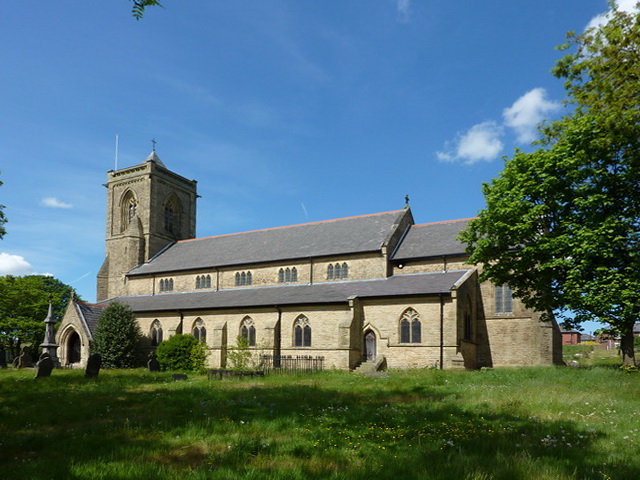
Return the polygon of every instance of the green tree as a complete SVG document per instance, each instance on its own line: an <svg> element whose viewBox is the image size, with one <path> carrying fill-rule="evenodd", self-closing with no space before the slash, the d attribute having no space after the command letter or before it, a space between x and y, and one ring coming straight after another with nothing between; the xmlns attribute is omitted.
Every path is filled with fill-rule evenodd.
<svg viewBox="0 0 640 480"><path fill-rule="evenodd" d="M249 344L248 339L241 335L239 335L236 340L236 347L230 347L227 356L232 370L247 370L253 366L252 361L252 354L249 348Z"/></svg>
<svg viewBox="0 0 640 480"><path fill-rule="evenodd" d="M193 349L198 347L198 340L191 335L185 334L177 334L159 344L156 350L158 360L163 370L177 370L190 371L194 369L194 364L192 358Z"/></svg>
<svg viewBox="0 0 640 480"><path fill-rule="evenodd" d="M130 0L133 2L132 9L132 14L137 20L141 19L144 15L146 7L154 6L158 6L162 7L162 3L158 0Z"/></svg>
<svg viewBox="0 0 640 480"><path fill-rule="evenodd" d="M4 213L4 211L5 205L0 204L0 239L2 239L6 233L6 228L5 230L4 224L8 221ZM4 182L0 181L0 186L2 186Z"/></svg>
<svg viewBox="0 0 640 480"><path fill-rule="evenodd" d="M564 318L565 323L575 325L589 319L601 321L620 334L624 364L635 364L632 328L640 313L640 113L640 14L620 13L612 3L612 13L608 23L579 35L571 33L562 49L576 49L559 60L553 72L557 77L565 80L568 106L573 107L569 114L541 129L541 140L535 143L537 149L527 154L517 150L497 179L483 186L487 206L460 236L467 243L470 261L483 266L481 279L509 285L526 306L544 312L549 319L555 312L562 317L570 309L576 316Z"/></svg>
<svg viewBox="0 0 640 480"><path fill-rule="evenodd" d="M18 355L23 343L31 344L33 348L33 354L37 354L37 348L43 341L45 328L44 321L47 315L49 300L50 298L52 303L54 320L58 321L62 318L73 293L73 288L50 276L34 275L20 277L8 275L0 278L0 348L8 351L14 356Z"/></svg>
<svg viewBox="0 0 640 480"><path fill-rule="evenodd" d="M92 352L101 354L102 360L102 365L108 368L131 368L136 366L142 334L133 312L128 306L118 302L113 302L101 313L92 345Z"/></svg>

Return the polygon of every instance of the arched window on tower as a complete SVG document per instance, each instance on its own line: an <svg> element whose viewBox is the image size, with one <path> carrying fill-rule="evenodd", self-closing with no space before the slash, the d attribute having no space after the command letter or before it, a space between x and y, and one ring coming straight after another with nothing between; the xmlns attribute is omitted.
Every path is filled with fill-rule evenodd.
<svg viewBox="0 0 640 480"><path fill-rule="evenodd" d="M171 205L166 205L164 209L164 228L166 232L171 233L175 233L174 217L174 213L173 209Z"/></svg>
<svg viewBox="0 0 640 480"><path fill-rule="evenodd" d="M128 190L121 199L121 213L120 230L122 231L126 230L135 217L137 212L137 201L132 191Z"/></svg>

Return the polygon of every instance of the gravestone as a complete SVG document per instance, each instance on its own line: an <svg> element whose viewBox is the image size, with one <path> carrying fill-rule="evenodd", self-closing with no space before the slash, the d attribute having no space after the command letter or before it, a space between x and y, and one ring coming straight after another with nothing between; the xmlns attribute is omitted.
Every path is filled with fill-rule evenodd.
<svg viewBox="0 0 640 480"><path fill-rule="evenodd" d="M88 359L86 368L85 373L86 378L97 378L101 367L101 357L99 353L95 353L90 355Z"/></svg>
<svg viewBox="0 0 640 480"><path fill-rule="evenodd" d="M183 381L188 379L186 378L188 378L186 374L173 374L172 377L174 381Z"/></svg>
<svg viewBox="0 0 640 480"><path fill-rule="evenodd" d="M0 350L0 368L5 369L7 368L6 355L6 354L5 350L1 349Z"/></svg>
<svg viewBox="0 0 640 480"><path fill-rule="evenodd" d="M42 378L49 377L54 367L54 362L51 358L48 353L43 353L40 357L39 361L36 364L36 374L35 378Z"/></svg>
<svg viewBox="0 0 640 480"><path fill-rule="evenodd" d="M18 358L17 361L16 367L19 368L23 368L32 367L33 365L33 361L31 356L28 352L28 347L23 347L22 352Z"/></svg>
<svg viewBox="0 0 640 480"><path fill-rule="evenodd" d="M159 372L160 370L160 364L156 357L155 352L151 352L150 356L149 354L149 359L147 363L148 371L151 372Z"/></svg>

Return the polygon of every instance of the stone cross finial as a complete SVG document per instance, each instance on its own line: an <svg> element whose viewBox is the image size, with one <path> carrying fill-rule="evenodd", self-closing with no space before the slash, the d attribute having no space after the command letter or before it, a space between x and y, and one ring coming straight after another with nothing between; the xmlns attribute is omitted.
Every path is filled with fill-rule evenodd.
<svg viewBox="0 0 640 480"><path fill-rule="evenodd" d="M155 152L156 148L155 149L157 141L156 142L155 138L151 140L152 146L152 151Z"/></svg>
<svg viewBox="0 0 640 480"><path fill-rule="evenodd" d="M405 205L408 206L409 206L409 200L410 202L409 195L405 195Z"/></svg>

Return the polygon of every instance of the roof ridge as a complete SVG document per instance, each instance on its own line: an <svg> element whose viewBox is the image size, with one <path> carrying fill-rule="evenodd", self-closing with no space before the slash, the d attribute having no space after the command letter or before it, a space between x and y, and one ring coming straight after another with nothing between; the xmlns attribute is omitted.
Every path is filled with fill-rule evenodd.
<svg viewBox="0 0 640 480"><path fill-rule="evenodd" d="M211 236L180 240L175 243L184 243L193 241L226 237L252 233L286 229L290 228L320 224L354 219L396 213L403 211L402 209L398 210L395 210L371 214L359 215L334 219L323 220L314 222L300 223L302 224L287 225L276 227L272 227L261 229L252 230Z"/></svg>
<svg viewBox="0 0 640 480"><path fill-rule="evenodd" d="M457 219L440 221L434 222L429 222L420 224L416 224L412 225L412 227L419 226L434 225L438 224L451 223L456 222L467 221L479 218L480 217L471 217L469 218Z"/></svg>

